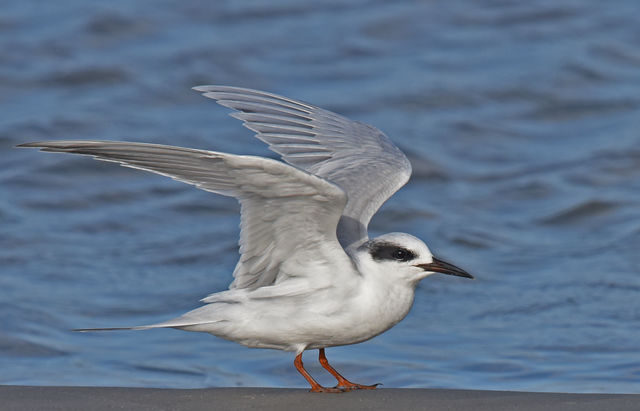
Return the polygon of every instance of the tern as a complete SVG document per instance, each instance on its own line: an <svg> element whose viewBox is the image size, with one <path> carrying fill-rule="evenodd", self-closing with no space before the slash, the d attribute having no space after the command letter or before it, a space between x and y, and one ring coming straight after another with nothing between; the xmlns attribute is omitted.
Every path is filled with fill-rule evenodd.
<svg viewBox="0 0 640 411"><path fill-rule="evenodd" d="M375 389L377 385L356 384L346 379L330 365L325 355L325 348L360 343L385 332L403 319L413 304L416 286L424 278L435 273L473 278L469 273L434 256L423 241L406 233L389 233L370 239L366 230L371 218L383 203L408 181L411 173L411 163L383 132L374 127L306 103L263 91L227 86L207 85L193 89L233 110L232 116L238 119L284 161L266 158L155 144L114 141L66 140L25 143L17 147L37 147L43 151L81 154L170 177L207 191L236 198L241 206L239 250L240 256L228 290L212 294L201 300L205 305L170 320L150 325L131 327L81 329L77 331L170 328L208 333L249 347L277 349L295 353L294 365L311 386L311 392L341 392L359 389ZM338 380L335 387L323 387L303 368L302 353L314 349L319 349L319 363Z"/></svg>

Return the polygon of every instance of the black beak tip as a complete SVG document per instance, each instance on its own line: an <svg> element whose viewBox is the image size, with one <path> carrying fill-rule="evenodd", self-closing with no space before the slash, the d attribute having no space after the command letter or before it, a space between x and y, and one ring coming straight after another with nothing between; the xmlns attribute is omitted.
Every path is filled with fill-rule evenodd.
<svg viewBox="0 0 640 411"><path fill-rule="evenodd" d="M457 272L442 272L441 270L441 273L466 278L473 280L475 279L475 277L465 271L461 270Z"/></svg>
<svg viewBox="0 0 640 411"><path fill-rule="evenodd" d="M427 271L431 271L444 274L462 277L464 278L475 279L473 276L464 270L452 264L446 262L437 258L433 257L432 263L426 264L420 264L417 266Z"/></svg>

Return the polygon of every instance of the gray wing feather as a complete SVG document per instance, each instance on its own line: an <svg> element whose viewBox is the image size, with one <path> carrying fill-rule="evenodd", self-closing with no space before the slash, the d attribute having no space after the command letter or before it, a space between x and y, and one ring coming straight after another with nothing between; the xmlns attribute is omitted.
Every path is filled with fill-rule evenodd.
<svg viewBox="0 0 640 411"><path fill-rule="evenodd" d="M298 101L266 92L236 87L210 85L193 88L221 104L235 110L232 116L241 120L246 127L257 133L256 137L268 144L270 149L278 154L288 163L336 184L346 192L348 201L338 227L338 236L343 246L358 244L367 239L367 227L371 218L383 203L409 180L412 168L405 155L378 129L369 125L351 120L332 112Z"/></svg>
<svg viewBox="0 0 640 411"><path fill-rule="evenodd" d="M336 228L346 202L346 195L339 187L318 177L276 160L259 157L234 155L209 151L153 144L104 141L48 141L23 144L19 147L36 147L48 152L63 152L90 155L99 160L117 162L125 166L158 173L195 186L207 191L237 198L241 205L240 259L234 271L234 281L229 288L248 288L253 289L276 283L288 275L305 275L306 271L298 269L282 269L287 262L297 267L296 260L312 254L317 261L333 264L350 264L350 260L338 242L336 235Z"/></svg>

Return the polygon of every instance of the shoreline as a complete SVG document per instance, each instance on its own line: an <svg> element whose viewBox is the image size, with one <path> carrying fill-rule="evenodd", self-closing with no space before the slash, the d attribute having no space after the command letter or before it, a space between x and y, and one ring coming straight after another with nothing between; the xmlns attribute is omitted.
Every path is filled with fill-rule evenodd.
<svg viewBox="0 0 640 411"><path fill-rule="evenodd" d="M483 411L516 410L525 411L560 409L564 411L616 410L620 411L640 409L640 394L596 394L542 393L507 391L455 390L443 389L380 389L373 391L366 390L337 394L324 394L310 393L305 389L269 388L227 388L181 389L103 387L67 387L2 385L0 389L1 410L100 410L123 409L150 410L197 410L242 409L279 410L288 409L325 410L330 407L351 410L426 409L430 411L451 410L462 411L466 410Z"/></svg>

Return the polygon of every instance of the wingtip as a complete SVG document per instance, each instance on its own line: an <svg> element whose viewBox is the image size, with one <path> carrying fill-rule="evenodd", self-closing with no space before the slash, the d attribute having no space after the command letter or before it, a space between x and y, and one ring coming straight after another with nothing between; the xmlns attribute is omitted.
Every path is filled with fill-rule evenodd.
<svg viewBox="0 0 640 411"><path fill-rule="evenodd" d="M217 91L224 89L231 88L230 86L216 85L210 84L208 85L201 85L193 87L192 86L192 90L193 90L204 93L206 92Z"/></svg>
<svg viewBox="0 0 640 411"><path fill-rule="evenodd" d="M243 87L224 85L219 85L211 84L209 85L201 85L192 87L191 89L202 93L220 92L227 93L246 93L244 92L253 93L268 94L268 93Z"/></svg>
<svg viewBox="0 0 640 411"><path fill-rule="evenodd" d="M28 142L26 143L22 143L15 146L13 147L16 148L35 148L40 147L42 146L42 142Z"/></svg>
<svg viewBox="0 0 640 411"><path fill-rule="evenodd" d="M66 146L70 141L61 140L59 141L40 141L24 143L14 146L17 148L35 148L41 151L50 152L62 152L66 151Z"/></svg>

